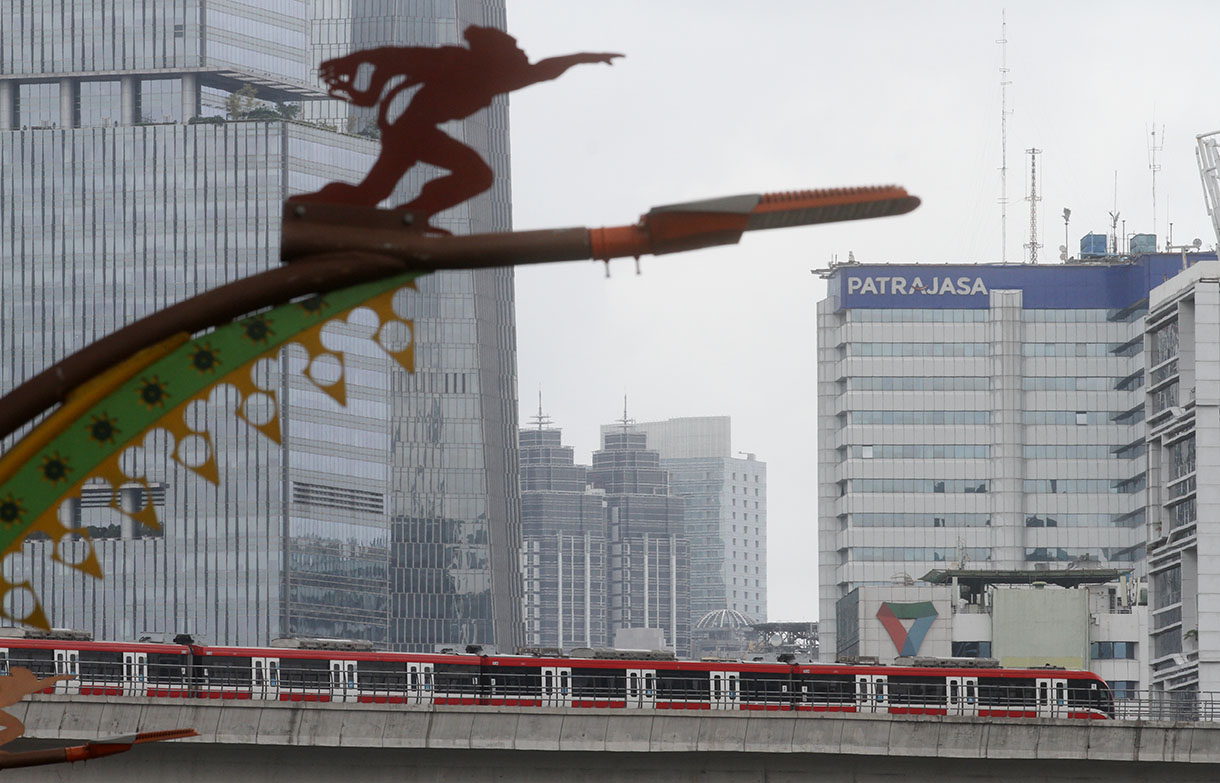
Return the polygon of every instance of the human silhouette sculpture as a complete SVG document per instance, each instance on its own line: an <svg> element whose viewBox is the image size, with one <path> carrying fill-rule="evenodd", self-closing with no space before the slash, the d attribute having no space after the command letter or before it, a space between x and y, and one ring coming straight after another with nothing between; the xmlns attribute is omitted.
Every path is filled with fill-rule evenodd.
<svg viewBox="0 0 1220 783"><path fill-rule="evenodd" d="M360 184L332 183L311 194L293 197L293 201L309 201L374 206L387 198L403 175L416 163L426 163L448 170L449 174L427 182L414 200L395 208L427 218L490 189L495 173L475 150L443 133L437 126L445 122L463 119L490 105L495 96L558 77L575 65L589 63L611 63L620 53L581 53L550 58L532 64L511 36L496 28L471 26L463 34L470 47L386 47L359 52L322 62L319 75L328 84L330 95L364 108L378 105L377 124L381 134L381 154ZM389 115L395 98L418 85L407 107L392 121ZM373 67L367 88L356 87L357 74L363 65ZM386 90L390 80L406 77Z"/></svg>
<svg viewBox="0 0 1220 783"><path fill-rule="evenodd" d="M72 675L59 675L40 679L26 667L12 667L8 676L0 676L0 708L12 706L21 701L26 696L44 690L58 682L74 679ZM0 709L0 747L25 734L25 726L20 720Z"/></svg>

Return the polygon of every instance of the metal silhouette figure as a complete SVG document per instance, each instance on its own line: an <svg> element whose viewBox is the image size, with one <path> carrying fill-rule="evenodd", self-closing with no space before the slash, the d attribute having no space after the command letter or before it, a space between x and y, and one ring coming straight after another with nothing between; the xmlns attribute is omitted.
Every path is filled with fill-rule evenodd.
<svg viewBox="0 0 1220 783"><path fill-rule="evenodd" d="M322 62L319 72L331 95L361 107L378 106L377 125L381 134L382 151L365 178L359 184L332 183L311 194L296 196L290 200L375 206L389 196L403 175L419 162L449 170L449 174L427 182L416 198L395 208L426 220L491 188L495 173L475 150L443 133L437 126L449 121L464 119L489 106L495 96L556 78L577 64L611 63L620 53L581 53L549 58L531 64L513 37L495 28L470 26L463 33L470 47L385 47L363 51ZM391 107L398 95L419 86L402 114L391 120ZM358 72L370 65L373 70L366 88L356 86ZM425 225L425 230L445 234L449 232ZM399 77L404 78L387 89L390 82Z"/></svg>
<svg viewBox="0 0 1220 783"><path fill-rule="evenodd" d="M40 679L25 667L12 667L8 676L0 676L0 708L14 706L26 696L46 689L59 682L73 679L74 675L59 675ZM0 747L23 735L25 731L25 725L15 717L0 709Z"/></svg>

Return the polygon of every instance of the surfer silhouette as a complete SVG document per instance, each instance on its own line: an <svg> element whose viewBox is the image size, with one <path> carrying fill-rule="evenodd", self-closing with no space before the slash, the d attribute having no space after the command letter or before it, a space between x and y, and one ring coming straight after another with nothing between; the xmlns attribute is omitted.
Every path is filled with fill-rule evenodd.
<svg viewBox="0 0 1220 783"><path fill-rule="evenodd" d="M11 668L9 676L0 676L0 708L12 706L18 703L27 695L42 691L58 682L73 679L73 675L60 675L39 679L28 668L17 666ZM21 736L25 730L24 724L15 717L0 709L0 747Z"/></svg>
<svg viewBox="0 0 1220 783"><path fill-rule="evenodd" d="M463 34L470 47L385 47L364 51L322 62L319 72L331 95L360 107L378 106L377 125L381 134L381 153L365 177L359 184L332 183L311 194L296 196L291 200L375 206L389 196L402 176L417 163L431 164L450 172L425 184L416 198L395 208L427 219L491 188L495 173L474 149L442 132L437 126L449 121L464 119L489 106L495 96L556 78L577 64L611 63L620 53L581 53L549 58L531 64L512 36L496 28L471 26ZM391 105L399 95L418 86L407 107L394 119L390 118ZM356 86L358 72L372 68L366 88ZM449 233L428 225L428 231ZM398 76L404 79L386 88Z"/></svg>

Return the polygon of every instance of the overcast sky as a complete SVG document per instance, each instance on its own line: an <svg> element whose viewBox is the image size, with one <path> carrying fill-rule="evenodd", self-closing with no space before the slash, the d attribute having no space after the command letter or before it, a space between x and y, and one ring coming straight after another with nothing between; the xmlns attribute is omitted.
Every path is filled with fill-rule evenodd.
<svg viewBox="0 0 1220 783"><path fill-rule="evenodd" d="M584 462L598 445L598 426L622 416L624 393L637 420L703 415L731 415L734 447L768 462L770 620L817 619L815 305L825 294L824 282L809 272L853 251L858 262L984 263L1001 261L1000 39L1002 3L978 1L626 1L507 0L509 29L532 59L579 51L623 52L615 66L587 65L511 96L514 217L516 229L629 224L653 205L741 193L895 183L924 199L921 208L903 217L746 234L739 245L643 260L641 277L630 260L613 262L609 281L598 262L520 268L517 274L518 367L523 425L535 413L539 387L545 409ZM1174 243L1217 241L1206 211L1194 154L1196 134L1220 130L1215 43L1220 11L1216 2L1059 2L1007 3L1008 124L1007 131L1007 261L1022 262L1030 232L1028 147L1039 147L1039 260L1056 262L1064 239L1063 207L1071 208L1070 249L1089 231L1106 232L1116 201L1128 234L1154 231L1148 145L1155 122L1158 142L1156 231L1163 239L1172 220Z"/></svg>

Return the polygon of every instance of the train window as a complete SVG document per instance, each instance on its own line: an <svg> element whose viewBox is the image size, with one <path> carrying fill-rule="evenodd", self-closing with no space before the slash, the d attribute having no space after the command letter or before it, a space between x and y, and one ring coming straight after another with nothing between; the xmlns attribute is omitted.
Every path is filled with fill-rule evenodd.
<svg viewBox="0 0 1220 783"><path fill-rule="evenodd" d="M262 687L265 683L265 679L264 675L263 662L260 660L254 660L254 685Z"/></svg>
<svg viewBox="0 0 1220 783"><path fill-rule="evenodd" d="M951 682L949 686L949 704L957 704L960 698L959 689L959 683L955 682Z"/></svg>
<svg viewBox="0 0 1220 783"><path fill-rule="evenodd" d="M0 650L0 675L9 675L9 655L8 650Z"/></svg>
<svg viewBox="0 0 1220 783"><path fill-rule="evenodd" d="M965 699L966 703L971 705L975 704L977 699L976 692L976 685L971 682L964 683Z"/></svg>
<svg viewBox="0 0 1220 783"><path fill-rule="evenodd" d="M409 684L412 689L414 689L418 687L419 674L416 666L411 666L409 669Z"/></svg>
<svg viewBox="0 0 1220 783"><path fill-rule="evenodd" d="M1060 706L1066 705L1067 702L1066 697L1066 685L1063 683L1055 683L1055 692L1056 704Z"/></svg>
<svg viewBox="0 0 1220 783"><path fill-rule="evenodd" d="M639 689L639 675L633 672L629 676L629 690L631 695L634 696L638 695Z"/></svg>
<svg viewBox="0 0 1220 783"><path fill-rule="evenodd" d="M568 694L569 681L569 676L567 672L561 672L559 676L560 689L560 693L564 695Z"/></svg>
<svg viewBox="0 0 1220 783"><path fill-rule="evenodd" d="M1043 682L1038 684L1038 705L1045 705L1049 704L1049 688L1047 683Z"/></svg>
<svg viewBox="0 0 1220 783"><path fill-rule="evenodd" d="M544 693L549 694L553 692L554 684L554 677L553 673L548 671L544 675Z"/></svg>
<svg viewBox="0 0 1220 783"><path fill-rule="evenodd" d="M279 665L278 661L268 661L267 666L268 680L270 685L274 687L279 685Z"/></svg>
<svg viewBox="0 0 1220 783"><path fill-rule="evenodd" d="M713 676L712 681L712 695L713 699L720 699L721 683L722 679L721 675L718 674Z"/></svg>
<svg viewBox="0 0 1220 783"><path fill-rule="evenodd" d="M643 695L650 697L654 695L654 675L651 673L646 673L644 677L644 682L645 694Z"/></svg>

